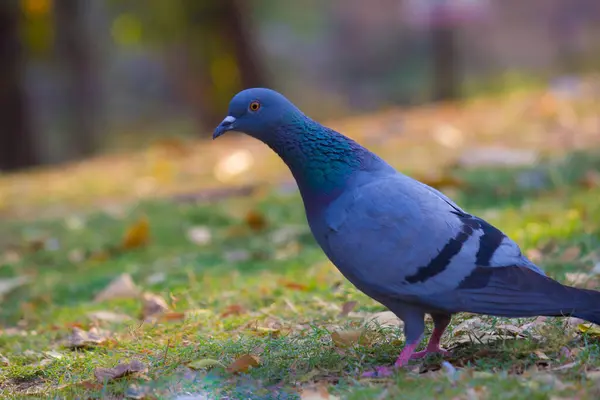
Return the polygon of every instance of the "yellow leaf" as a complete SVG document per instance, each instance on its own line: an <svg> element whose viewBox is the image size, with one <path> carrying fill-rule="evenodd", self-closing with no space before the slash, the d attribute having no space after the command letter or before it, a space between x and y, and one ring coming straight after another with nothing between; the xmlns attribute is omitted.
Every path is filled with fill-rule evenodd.
<svg viewBox="0 0 600 400"><path fill-rule="evenodd" d="M272 328L266 327L257 327L253 330L260 336L267 336L276 338L280 336L280 331L281 330Z"/></svg>
<svg viewBox="0 0 600 400"><path fill-rule="evenodd" d="M250 367L256 367L260 365L260 358L254 355L246 354L240 357L227 367L227 371L231 373L246 372L248 371Z"/></svg>
<svg viewBox="0 0 600 400"><path fill-rule="evenodd" d="M94 301L100 302L117 298L134 298L140 295L140 289L136 286L129 274L122 274L116 278L103 290L97 294Z"/></svg>
<svg viewBox="0 0 600 400"><path fill-rule="evenodd" d="M219 361L214 359L202 359L200 360L195 360L188 364L188 367L195 370L208 369L215 368L213 367L218 367L227 368L226 366Z"/></svg>
<svg viewBox="0 0 600 400"><path fill-rule="evenodd" d="M584 324L582 323L577 326L578 330L582 333L583 333L596 337L600 337L600 327L596 325L590 324Z"/></svg>
<svg viewBox="0 0 600 400"><path fill-rule="evenodd" d="M137 222L130 226L128 228L126 232L122 241L122 248L127 250L136 248L141 247L147 245L149 241L150 231L149 221L147 217L143 215Z"/></svg>

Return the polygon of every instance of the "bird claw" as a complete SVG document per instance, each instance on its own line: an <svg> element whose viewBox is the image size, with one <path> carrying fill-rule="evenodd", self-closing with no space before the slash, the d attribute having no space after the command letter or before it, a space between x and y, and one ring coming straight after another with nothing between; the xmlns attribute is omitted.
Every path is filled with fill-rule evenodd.
<svg viewBox="0 0 600 400"><path fill-rule="evenodd" d="M427 350L422 351L414 353L410 358L412 360L421 359L425 357L430 354L440 354L444 357L447 357L451 355L451 352L440 348L438 347L437 349Z"/></svg>

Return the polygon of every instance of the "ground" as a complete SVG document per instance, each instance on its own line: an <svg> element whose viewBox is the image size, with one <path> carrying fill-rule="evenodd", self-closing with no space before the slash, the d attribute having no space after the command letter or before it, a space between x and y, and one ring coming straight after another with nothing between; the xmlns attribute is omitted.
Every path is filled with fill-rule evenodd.
<svg viewBox="0 0 600 400"><path fill-rule="evenodd" d="M384 308L352 287L327 260L309 233L300 199L281 164L251 140L200 143L191 148L174 140L139 154L111 156L77 165L0 177L0 206L4 219L0 231L0 394L5 397L128 398L267 399L488 398L591 399L600 397L600 329L572 318L507 319L457 314L442 343L454 353L448 358L432 356L384 379L361 379L361 374L377 365L394 363L403 343L401 326ZM598 100L563 99L544 92L438 108L385 113L333 124L381 153L397 166L441 188L468 210L504 229L551 277L583 287L597 288L600 281L600 155L592 151L598 143ZM544 160L522 167L486 166L490 159L470 165L463 158L486 151L482 146L508 146L514 149L543 149ZM364 137L358 134L360 122L386 134ZM238 187L242 189L208 191L202 188ZM505 156L523 158L523 154L514 152ZM250 148L253 159L239 149ZM403 125L397 137L394 124ZM207 156L200 160L195 149Z"/></svg>

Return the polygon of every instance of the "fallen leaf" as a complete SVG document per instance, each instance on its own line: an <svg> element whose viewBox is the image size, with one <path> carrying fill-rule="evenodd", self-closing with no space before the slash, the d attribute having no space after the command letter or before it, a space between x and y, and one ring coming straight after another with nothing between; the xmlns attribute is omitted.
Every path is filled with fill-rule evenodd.
<svg viewBox="0 0 600 400"><path fill-rule="evenodd" d="M582 333L595 337L600 337L600 328L598 325L587 323L582 323L578 325L577 326L578 330Z"/></svg>
<svg viewBox="0 0 600 400"><path fill-rule="evenodd" d="M29 282L31 278L23 276L22 277L8 278L4 279L0 279L0 297L5 295L17 288Z"/></svg>
<svg viewBox="0 0 600 400"><path fill-rule="evenodd" d="M114 323L119 323L128 321L133 320L129 315L116 313L109 311L99 311L89 312L87 315L90 319Z"/></svg>
<svg viewBox="0 0 600 400"><path fill-rule="evenodd" d="M576 361L574 362L569 363L550 369L553 371L561 371L571 369L578 365L580 363Z"/></svg>
<svg viewBox="0 0 600 400"><path fill-rule="evenodd" d="M376 313L365 318L364 326L370 326L387 328L392 327L402 327L404 324L393 312L389 311L382 312Z"/></svg>
<svg viewBox="0 0 600 400"><path fill-rule="evenodd" d="M242 305L236 304L231 304L233 305L229 305L221 315L223 318L227 317L231 315L238 315L242 314L246 312L246 310Z"/></svg>
<svg viewBox="0 0 600 400"><path fill-rule="evenodd" d="M347 301L349 302L345 302L342 306L340 314L337 316L342 317L347 317L350 312L356 307L357 303L356 301Z"/></svg>
<svg viewBox="0 0 600 400"><path fill-rule="evenodd" d="M245 221L248 226L255 231L259 231L264 229L267 225L267 221L263 214L255 210L250 210L245 217Z"/></svg>
<svg viewBox="0 0 600 400"><path fill-rule="evenodd" d="M106 288L96 295L95 300L97 302L119 298L134 298L138 297L140 293L140 289L136 286L129 274L126 273L119 276L110 283Z"/></svg>
<svg viewBox="0 0 600 400"><path fill-rule="evenodd" d="M282 286L292 290L305 291L309 290L307 289L309 288L305 285L300 283L287 281L283 280L279 282Z"/></svg>
<svg viewBox="0 0 600 400"><path fill-rule="evenodd" d="M147 320L145 319L156 317L168 311L169 307L165 300L161 296L154 294L145 292L142 296L143 307L142 310L142 319Z"/></svg>
<svg viewBox="0 0 600 400"><path fill-rule="evenodd" d="M51 351L45 351L44 354L45 355L50 358L57 359L63 359L64 357L64 355L54 350L49 350Z"/></svg>
<svg viewBox="0 0 600 400"><path fill-rule="evenodd" d="M188 367L192 369L197 370L210 369L216 367L221 367L225 369L227 368L224 364L217 360L213 359L203 359L199 360L195 360L188 364Z"/></svg>
<svg viewBox="0 0 600 400"><path fill-rule="evenodd" d="M271 328L267 327L256 327L252 330L257 333L258 336L267 336L271 337L276 338L280 336L280 329Z"/></svg>
<svg viewBox="0 0 600 400"><path fill-rule="evenodd" d="M183 312L166 312L162 314L161 313L159 319L162 321L180 321L185 319L187 314Z"/></svg>
<svg viewBox="0 0 600 400"><path fill-rule="evenodd" d="M343 348L352 346L356 344L367 345L372 344L373 340L373 336L366 330L362 329L360 330L348 330L336 331L331 333L331 337L334 344L338 347Z"/></svg>
<svg viewBox="0 0 600 400"><path fill-rule="evenodd" d="M331 337L334 344L338 347L348 347L354 345L358 343L359 339L364 332L360 330L347 330L345 331L338 331L331 333Z"/></svg>
<svg viewBox="0 0 600 400"><path fill-rule="evenodd" d="M190 228L187 232L187 236L190 241L195 244L201 246L209 244L211 242L212 236L211 232L209 228L205 226L198 226Z"/></svg>
<svg viewBox="0 0 600 400"><path fill-rule="evenodd" d="M577 246L573 246L564 250L564 251L560 257L560 261L565 262L571 262L575 260L579 257L581 253L581 249Z"/></svg>
<svg viewBox="0 0 600 400"><path fill-rule="evenodd" d="M145 364L138 360L134 360L129 363L120 363L116 366L112 368L95 368L94 374L97 380L101 382L113 380L132 374L137 373L143 373L147 372L148 368Z"/></svg>
<svg viewBox="0 0 600 400"><path fill-rule="evenodd" d="M150 227L148 218L145 215L136 222L130 226L128 228L122 240L121 247L126 250L137 248L147 245L149 241L150 235Z"/></svg>
<svg viewBox="0 0 600 400"><path fill-rule="evenodd" d="M462 333L467 333L473 330L478 329L485 325L481 319L477 317L476 317L465 320L457 325L452 331L455 337Z"/></svg>
<svg viewBox="0 0 600 400"><path fill-rule="evenodd" d="M260 365L260 360L256 355L245 354L240 357L227 367L227 371L231 373L247 372L250 367L256 367Z"/></svg>
<svg viewBox="0 0 600 400"><path fill-rule="evenodd" d="M67 338L65 346L72 349L81 348L87 348L96 346L102 344L106 342L109 336L108 332L99 329L94 327L87 331L74 327L70 336Z"/></svg>

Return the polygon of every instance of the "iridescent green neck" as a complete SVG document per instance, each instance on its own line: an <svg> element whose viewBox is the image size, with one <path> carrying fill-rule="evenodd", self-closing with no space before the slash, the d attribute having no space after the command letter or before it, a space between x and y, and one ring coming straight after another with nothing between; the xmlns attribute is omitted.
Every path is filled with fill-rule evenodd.
<svg viewBox="0 0 600 400"><path fill-rule="evenodd" d="M364 158L370 153L354 141L302 115L293 118L291 122L280 127L276 133L267 143L283 160L287 164L295 178L303 195L320 196L330 196L342 189L350 177L361 168Z"/></svg>

